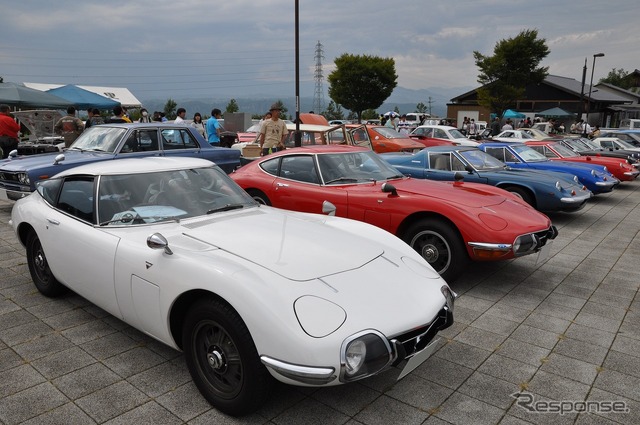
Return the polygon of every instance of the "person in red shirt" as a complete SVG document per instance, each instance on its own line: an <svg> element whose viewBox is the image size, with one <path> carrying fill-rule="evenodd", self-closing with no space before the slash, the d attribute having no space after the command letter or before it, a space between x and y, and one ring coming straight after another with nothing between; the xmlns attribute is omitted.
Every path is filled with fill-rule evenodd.
<svg viewBox="0 0 640 425"><path fill-rule="evenodd" d="M3 104L0 107L0 148L3 159L8 157L9 153L13 150L17 148L19 142L18 133L20 130L20 124L16 122L10 112L10 106Z"/></svg>

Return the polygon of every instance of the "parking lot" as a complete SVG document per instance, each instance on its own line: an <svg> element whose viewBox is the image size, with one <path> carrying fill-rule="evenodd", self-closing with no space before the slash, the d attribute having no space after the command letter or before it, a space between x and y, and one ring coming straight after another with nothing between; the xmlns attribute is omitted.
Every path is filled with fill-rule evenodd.
<svg viewBox="0 0 640 425"><path fill-rule="evenodd" d="M460 295L455 306L455 324L441 334L440 349L402 381L395 382L393 372L349 385L322 389L276 386L272 399L257 413L240 419L228 417L211 408L193 385L181 354L155 341L73 294L55 300L39 295L31 281L23 249L8 226L12 204L0 202L0 423L121 424L237 423L310 424L505 424L546 423L561 424L640 423L640 300L636 299L640 281L640 181L634 181L593 199L578 213L549 215L560 232L546 261L537 263L534 255L502 263L473 264L451 287Z"/></svg>

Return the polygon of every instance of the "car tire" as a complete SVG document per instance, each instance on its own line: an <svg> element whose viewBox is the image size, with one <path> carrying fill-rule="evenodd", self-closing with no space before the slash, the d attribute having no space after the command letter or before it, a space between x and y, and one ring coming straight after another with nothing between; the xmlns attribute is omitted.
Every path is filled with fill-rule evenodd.
<svg viewBox="0 0 640 425"><path fill-rule="evenodd" d="M26 251L28 266L32 279L39 292L48 297L56 297L62 295L69 290L58 281L50 270L45 253L38 236L35 231L31 231L27 236Z"/></svg>
<svg viewBox="0 0 640 425"><path fill-rule="evenodd" d="M185 318L182 337L183 347L188 368L194 382L204 397L217 409L232 416L242 416L255 411L266 401L274 380L260 360L250 332L239 315L231 306L217 299L210 298L200 301L190 308Z"/></svg>
<svg viewBox="0 0 640 425"><path fill-rule="evenodd" d="M405 234L404 240L417 252L448 282L454 281L463 271L469 259L467 254L464 248L464 244L457 231L448 224L436 219L422 219L410 226Z"/></svg>
<svg viewBox="0 0 640 425"><path fill-rule="evenodd" d="M248 189L247 192L251 197L259 203L263 205L270 206L272 205L269 199L266 194L265 194L261 191L257 189Z"/></svg>
<svg viewBox="0 0 640 425"><path fill-rule="evenodd" d="M534 199L528 190L525 189L520 187L510 186L509 187L505 187L504 189L520 198L524 201L531 206L535 208L536 207Z"/></svg>

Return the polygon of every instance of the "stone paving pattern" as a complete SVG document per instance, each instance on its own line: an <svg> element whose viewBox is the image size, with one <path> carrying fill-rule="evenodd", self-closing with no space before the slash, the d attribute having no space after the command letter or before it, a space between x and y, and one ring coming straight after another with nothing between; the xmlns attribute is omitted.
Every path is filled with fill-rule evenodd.
<svg viewBox="0 0 640 425"><path fill-rule="evenodd" d="M640 423L640 301L637 296L640 283L640 180L623 184L613 192L595 197L578 213L549 215L560 232L547 261L537 264L535 255L500 263L473 264L452 286L460 295L455 308L455 324L443 332L438 352L404 379L394 383L390 373L344 386L316 389L277 385L271 400L256 413L240 419L228 417L211 408L191 382L182 354L144 335L74 294L52 300L39 294L30 280L24 250L8 225L12 204L0 202L0 424L7 424L207 424L509 424L581 424ZM625 401L630 412L611 414L570 414L532 413L515 404L513 393L527 391L540 401Z"/></svg>

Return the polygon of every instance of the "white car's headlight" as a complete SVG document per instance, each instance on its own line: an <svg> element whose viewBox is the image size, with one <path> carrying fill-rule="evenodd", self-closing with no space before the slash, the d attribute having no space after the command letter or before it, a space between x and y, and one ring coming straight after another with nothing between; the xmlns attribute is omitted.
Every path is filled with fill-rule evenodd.
<svg viewBox="0 0 640 425"><path fill-rule="evenodd" d="M574 176L574 181L577 183L579 183L579 178L576 176Z"/></svg>
<svg viewBox="0 0 640 425"><path fill-rule="evenodd" d="M345 354L345 360L346 372L349 376L355 374L359 370L360 370L365 360L367 351L365 342L361 340L356 340L349 345Z"/></svg>
<svg viewBox="0 0 640 425"><path fill-rule="evenodd" d="M25 185L30 185L30 181L29 177L27 173L18 173L18 175L17 175L19 183Z"/></svg>
<svg viewBox="0 0 640 425"><path fill-rule="evenodd" d="M341 371L340 378L342 382L358 380L377 373L389 365L394 359L393 351L389 342L380 332L373 330L367 330L351 336L343 342L341 350Z"/></svg>

